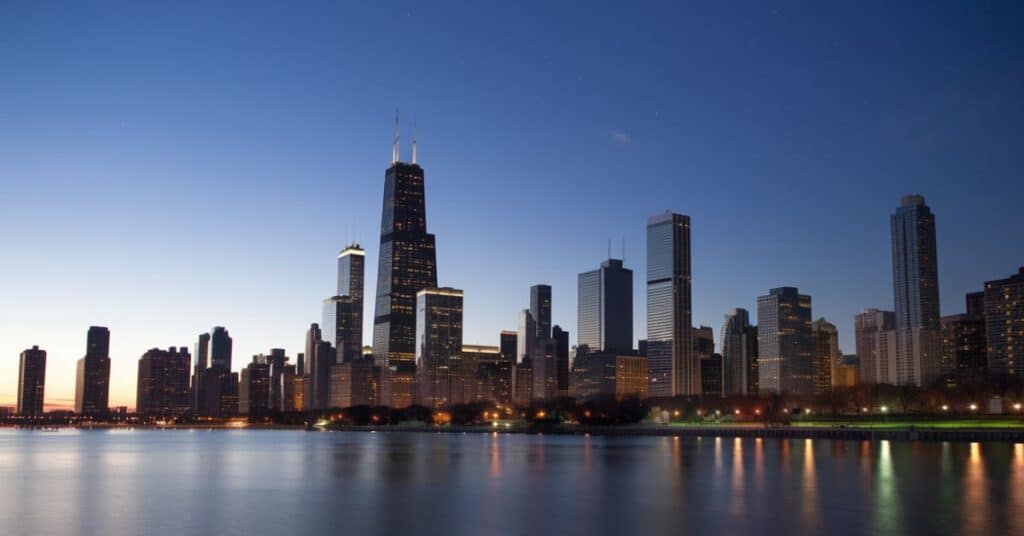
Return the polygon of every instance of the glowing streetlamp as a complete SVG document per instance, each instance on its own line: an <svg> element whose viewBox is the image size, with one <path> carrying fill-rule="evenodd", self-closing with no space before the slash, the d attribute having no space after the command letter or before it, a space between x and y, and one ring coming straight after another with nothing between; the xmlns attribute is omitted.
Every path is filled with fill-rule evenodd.
<svg viewBox="0 0 1024 536"><path fill-rule="evenodd" d="M1015 403L1013 406L1014 409L1018 411L1020 411L1022 407L1022 404L1020 403Z"/></svg>
<svg viewBox="0 0 1024 536"><path fill-rule="evenodd" d="M941 407L942 411L946 412L947 411L949 410L949 406L945 404L944 403Z"/></svg>
<svg viewBox="0 0 1024 536"><path fill-rule="evenodd" d="M979 408L978 407L976 403L971 403L969 407L969 408L971 411L975 411Z"/></svg>
<svg viewBox="0 0 1024 536"><path fill-rule="evenodd" d="M883 405L880 409L882 413L887 413L888 411L888 407Z"/></svg>

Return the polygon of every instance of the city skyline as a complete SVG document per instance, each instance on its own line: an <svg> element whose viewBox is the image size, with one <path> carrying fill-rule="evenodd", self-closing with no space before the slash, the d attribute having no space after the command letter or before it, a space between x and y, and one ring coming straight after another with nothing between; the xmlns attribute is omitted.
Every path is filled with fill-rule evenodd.
<svg viewBox="0 0 1024 536"><path fill-rule="evenodd" d="M1021 245L977 236L1011 236L1020 225L1012 204L1021 187L1011 182L1020 160L1003 152L1019 134L1005 126L1021 116L1019 106L997 117L981 109L982 126L995 126L1001 137L975 131L962 108L947 106L940 90L910 111L926 116L941 108L940 141L913 139L908 126L900 158L872 143L841 147L813 141L820 123L802 130L788 127L783 115L768 112L761 118L784 135L762 152L751 148L757 133L734 145L723 140L745 125L700 92L686 93L693 102L711 104L712 113L692 116L693 108L672 106L667 95L650 95L664 111L624 104L611 89L599 94L621 104L624 113L588 116L593 106L570 106L550 134L523 142L523 133L538 122L492 114L479 124L477 104L433 98L446 89L429 77L420 96L396 89L375 98L349 93L366 111L333 106L301 139L314 142L315 162L301 165L302 155L291 143L271 151L266 144L312 113L296 104L284 124L273 127L273 115L254 116L264 135L221 132L212 145L220 152L155 151L126 138L179 145L210 120L201 114L132 116L134 102L119 108L124 132L77 106L101 103L85 89L72 109L57 107L40 119L12 111L12 134L0 134L2 195L12 204L2 217L16 255L35 261L5 268L4 293L16 307L4 312L0 328L0 405L14 405L18 354L36 344L47 353L47 405L69 407L74 396L74 363L84 355L83 332L91 324L110 328L111 405L134 406L137 360L151 347L190 346L213 325L228 327L235 342L233 372L269 348L285 347L294 360L309 322L321 321L321 301L334 293L335 253L353 240L367 245L366 281L375 282L376 234L391 115L396 102L417 115L421 158L426 168L431 233L437 235L438 281L465 290L465 343L496 346L501 329L516 329L516 313L527 306L526 289L539 282L552 285L552 325L568 326L575 343L577 274L601 263L609 234L616 245L624 236L626 268L646 274L643 219L668 209L692 216L693 324L719 326L722 316L736 307L756 311L756 297L778 286L793 285L814 297L814 315L837 325L843 353L854 352L854 315L866 308L893 309L887 217L902 194L922 193L936 214L942 316L962 313L962 295L1015 272L1021 261ZM871 107L833 88L840 120L867 110L874 126L844 123L830 142L854 139L897 117L900 101ZM156 202L178 203L198 192L206 192L193 208L204 217L178 223L153 217ZM10 102L46 102L46 95L28 96L38 79L12 67L12 83L0 92ZM778 202L785 192L806 205L800 217L772 216L751 199ZM977 82L1008 64L988 56L971 68L954 57L951 68ZM645 280L633 281L634 340L646 333ZM70 125L91 126L105 134L88 142L59 134ZM990 144L977 155L942 156L950 144ZM26 142L55 149L53 163L19 152ZM108 157L123 144L135 150L125 170ZM552 109L513 98L506 113ZM908 62L937 41L926 35L924 43L894 60ZM344 85L333 77L315 80L316 91L331 92ZM1004 87L968 86L968 97L978 99ZM81 218L34 219L38 207ZM373 311L364 303L363 342L372 334ZM768 92L764 110L796 100ZM743 157L731 165L732 154L700 153L714 143ZM804 121L823 104L816 101L793 112ZM278 198L283 218L267 218L264 207ZM962 29L953 38L979 47L977 34ZM779 48L793 46L770 33L756 36ZM42 55L66 66L66 51L57 49ZM444 46L440 34L427 34L428 51ZM732 181L739 180L750 196L738 199ZM682 172L670 181L648 178L669 171ZM217 84L207 95L216 103L225 98ZM598 211L567 210L582 200ZM549 186L551 195L539 200L535 188ZM163 166L172 157L187 156L184 164ZM254 175L250 190L242 192L244 175ZM487 162L515 162L510 172ZM128 94L138 99L153 92L137 88ZM606 19L587 19L597 26L615 27ZM405 120L402 136L411 134L413 121ZM653 74L641 70L634 78L648 81ZM435 65L425 53L423 74ZM266 153L242 152L248 143ZM70 74L53 74L54 79L71 82ZM153 137L164 126L171 127L164 138ZM28 36L9 28L15 41ZM131 192L131 178L145 187ZM378 77L364 65L356 72ZM796 178L782 178L805 165ZM906 12L893 15L908 25Z"/></svg>

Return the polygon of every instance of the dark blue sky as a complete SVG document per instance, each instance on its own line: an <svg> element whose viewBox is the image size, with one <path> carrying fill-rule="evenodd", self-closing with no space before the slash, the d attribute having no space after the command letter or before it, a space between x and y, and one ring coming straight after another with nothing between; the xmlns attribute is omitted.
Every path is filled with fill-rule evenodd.
<svg viewBox="0 0 1024 536"><path fill-rule="evenodd" d="M814 313L839 325L842 350L853 353L852 316L863 307L892 308L888 217L904 192L921 192L937 215L942 313L962 312L963 294L1024 264L1021 201L1024 190L1024 8L1019 2L895 3L731 3L723 5L560 3L464 4L283 3L69 3L3 2L0 7L0 223L4 229L0 331L0 404L13 399L17 352L35 343L50 351L48 402L72 396L74 369L89 323L112 327L114 403L134 403L135 361L147 347L190 344L199 332L224 323L235 337L235 367L274 345L298 352L307 323L320 319L320 300L333 292L335 253L354 234L368 249L367 294L374 293L382 189L396 104L401 107L405 156L414 116L419 126L419 156L427 175L428 226L437 236L440 283L465 289L466 343L497 344L497 330L512 328L534 282L554 285L554 322L576 332L576 275L604 259L609 235L616 255L626 240L626 262L635 272L636 336L644 335L644 219L668 208L693 217L694 323L718 327L731 307L749 308L772 286L793 285L812 295Z"/></svg>

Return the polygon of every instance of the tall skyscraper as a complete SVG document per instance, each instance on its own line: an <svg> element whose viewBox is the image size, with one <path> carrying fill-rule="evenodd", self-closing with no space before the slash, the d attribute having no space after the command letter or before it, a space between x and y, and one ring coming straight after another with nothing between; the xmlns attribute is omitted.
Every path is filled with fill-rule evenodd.
<svg viewBox="0 0 1024 536"><path fill-rule="evenodd" d="M227 329L221 326L215 326L211 331L209 339L209 366L203 376L202 382L204 405L203 415L227 417L238 413L238 374L231 371L232 364L233 342ZM203 336L200 336L200 345L203 341Z"/></svg>
<svg viewBox="0 0 1024 536"><path fill-rule="evenodd" d="M203 333L199 337L194 346L194 353L196 361L193 372L190 391L192 403L192 413L195 415L210 415L204 410L210 405L203 400L206 392L204 388L204 378L208 365L209 346L210 338L209 333Z"/></svg>
<svg viewBox="0 0 1024 536"><path fill-rule="evenodd" d="M569 332L564 330L556 324L553 328L552 337L555 349L555 358L557 389L557 395L560 397L565 397L570 395L570 355Z"/></svg>
<svg viewBox="0 0 1024 536"><path fill-rule="evenodd" d="M939 301L935 218L922 195L906 195L901 200L901 205L891 217L892 256L897 346L895 380L897 384L927 385L937 378L939 373L940 333L940 310Z"/></svg>
<svg viewBox="0 0 1024 536"><path fill-rule="evenodd" d="M759 390L763 393L810 395L814 392L812 359L813 349L811 310L811 296L800 294L796 287L773 288L768 295L758 297L758 356Z"/></svg>
<svg viewBox="0 0 1024 536"><path fill-rule="evenodd" d="M415 362L416 344L416 296L421 289L437 287L435 236L427 232L424 187L424 171L415 161L415 152L411 163L400 162L398 156L398 133L397 119L391 166L386 170L382 214L381 233L373 340L373 353L379 364L392 365L404 364L411 365Z"/></svg>
<svg viewBox="0 0 1024 536"><path fill-rule="evenodd" d="M17 403L16 411L19 416L41 416L44 412L44 400L46 365L46 351L41 349L37 345L25 350L20 355L18 380Z"/></svg>
<svg viewBox="0 0 1024 536"><path fill-rule="evenodd" d="M138 363L136 412L141 414L162 415L184 415L191 412L191 405L189 383L189 371L191 363L191 357L186 347L176 348L172 347L167 350L152 348L142 355Z"/></svg>
<svg viewBox="0 0 1024 536"><path fill-rule="evenodd" d="M813 352L812 362L814 394L821 394L830 392L835 385L837 377L837 368L840 364L842 357L838 344L838 331L835 325L822 318L812 322Z"/></svg>
<svg viewBox="0 0 1024 536"><path fill-rule="evenodd" d="M212 331L211 340L211 344L210 367L218 367L227 370L231 370L232 366L232 351L233 341L227 329L220 326L215 326Z"/></svg>
<svg viewBox="0 0 1024 536"><path fill-rule="evenodd" d="M463 335L463 294L461 290L450 288L429 288L420 290L417 294L416 332L417 336L416 355L416 368L420 386L421 405L432 408L441 408L450 405L453 399L452 389L455 378L455 363L462 351Z"/></svg>
<svg viewBox="0 0 1024 536"><path fill-rule="evenodd" d="M543 337L547 338L551 337L551 331L552 327L551 318L551 286L544 284L538 284L532 286L530 290L530 311L536 324L536 333L538 337Z"/></svg>
<svg viewBox="0 0 1024 536"><path fill-rule="evenodd" d="M987 358L989 372L995 376L1010 376L1019 378L1024 376L1024 265L1016 274L1004 279L985 282L984 295L984 316L987 345Z"/></svg>
<svg viewBox="0 0 1024 536"><path fill-rule="evenodd" d="M339 363L361 358L362 350L364 267L365 263L365 251L357 244L353 244L340 251L338 258L338 282L337 295L324 300L323 327L326 338L335 346Z"/></svg>
<svg viewBox="0 0 1024 536"><path fill-rule="evenodd" d="M895 313L891 311L884 311L876 309L867 309L855 315L855 335L856 353L859 364L859 382L863 384L893 384L895 376L896 333L895 328Z"/></svg>
<svg viewBox="0 0 1024 536"><path fill-rule="evenodd" d="M600 269L580 273L578 277L578 349L585 346L587 352L629 353L633 348L633 271L623 267L623 260L609 259L601 263Z"/></svg>
<svg viewBox="0 0 1024 536"><path fill-rule="evenodd" d="M647 218L647 349L649 380L648 396L653 398L680 395L699 395L701 390L700 364L692 345L692 319L690 233L690 218L686 215L667 213Z"/></svg>
<svg viewBox="0 0 1024 536"><path fill-rule="evenodd" d="M757 395L757 327L750 324L748 310L738 308L726 315L721 331L720 337L723 359L723 378L726 395Z"/></svg>
<svg viewBox="0 0 1024 536"><path fill-rule="evenodd" d="M88 416L100 415L108 413L110 367L109 346L110 331L105 327L93 326L88 329L86 355L78 361L77 371L75 409L76 413Z"/></svg>

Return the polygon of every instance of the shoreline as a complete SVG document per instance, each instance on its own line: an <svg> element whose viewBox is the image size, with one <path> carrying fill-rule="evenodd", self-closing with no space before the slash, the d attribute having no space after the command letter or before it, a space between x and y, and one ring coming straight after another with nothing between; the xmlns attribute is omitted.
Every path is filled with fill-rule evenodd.
<svg viewBox="0 0 1024 536"><path fill-rule="evenodd" d="M880 429L834 426L793 426L727 425L710 426L680 425L661 426L651 425L625 426L549 425L516 425L508 427L496 427L492 425L418 426L388 425L363 426L351 425L336 425L326 429L310 429L301 425L261 424L231 425L133 425L110 424L36 426L5 425L0 428L51 431L68 429L91 430L193 430L202 431L267 430L382 433L515 434L626 437L707 437L879 441L883 440L945 442L1001 442L1024 443L1024 429L1003 428L951 429L920 427L900 427Z"/></svg>

